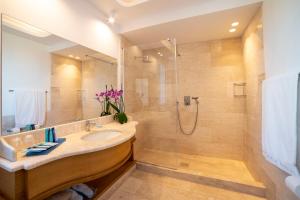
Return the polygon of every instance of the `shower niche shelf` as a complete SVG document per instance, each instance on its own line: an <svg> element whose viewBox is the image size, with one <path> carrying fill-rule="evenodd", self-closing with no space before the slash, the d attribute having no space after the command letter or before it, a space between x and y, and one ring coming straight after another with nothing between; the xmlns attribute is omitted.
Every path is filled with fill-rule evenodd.
<svg viewBox="0 0 300 200"><path fill-rule="evenodd" d="M237 83L233 83L233 96L236 97L242 97L246 96L246 83L244 82L241 82Z"/></svg>

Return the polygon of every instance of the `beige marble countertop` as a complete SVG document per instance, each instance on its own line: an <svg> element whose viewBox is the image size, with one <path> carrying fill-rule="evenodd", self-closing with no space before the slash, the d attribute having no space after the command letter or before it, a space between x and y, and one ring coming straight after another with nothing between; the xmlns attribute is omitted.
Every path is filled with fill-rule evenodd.
<svg viewBox="0 0 300 200"><path fill-rule="evenodd" d="M50 162L56 160L66 157L88 153L98 151L112 147L120 144L131 139L135 135L137 122L131 121L122 125L116 122L109 123L104 125L100 128L95 128L88 132L84 131L75 133L65 136L66 142L63 143L47 155L43 155L35 156L28 157L24 156L24 152L22 151L17 152L17 161L13 162L7 160L3 158L0 158L0 167L10 172L14 172L22 169L29 170L42 165ZM86 135L91 134L96 131L101 131L103 130L116 130L121 132L121 136L111 139L103 141L86 141L81 138Z"/></svg>

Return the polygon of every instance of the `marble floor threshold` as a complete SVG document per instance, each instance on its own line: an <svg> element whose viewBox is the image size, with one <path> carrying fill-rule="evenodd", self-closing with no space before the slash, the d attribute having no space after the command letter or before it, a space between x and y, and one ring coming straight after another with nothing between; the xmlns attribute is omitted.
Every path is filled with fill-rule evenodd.
<svg viewBox="0 0 300 200"><path fill-rule="evenodd" d="M191 181L185 180L156 173L149 172L142 169L138 163L136 167L129 171L112 186L105 194L101 196L98 200L229 200L267 200L264 198L239 192L228 190L223 188L208 186L210 185L201 184Z"/></svg>

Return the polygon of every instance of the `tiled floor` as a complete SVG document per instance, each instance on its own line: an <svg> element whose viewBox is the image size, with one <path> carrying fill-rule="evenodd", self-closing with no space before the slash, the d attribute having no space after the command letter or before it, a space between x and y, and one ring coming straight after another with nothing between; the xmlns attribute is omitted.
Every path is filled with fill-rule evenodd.
<svg viewBox="0 0 300 200"><path fill-rule="evenodd" d="M164 176L162 176L138 170L134 170L131 175L126 178L120 186L107 200L266 200L263 198L261 198L231 191L208 186L194 183L182 180Z"/></svg>
<svg viewBox="0 0 300 200"><path fill-rule="evenodd" d="M224 180L247 184L247 185L262 186L262 184L254 179L248 170L245 164L241 161L202 156L196 155L192 155L166 152L154 150L145 149L136 154L136 158L138 161L179 170L193 174Z"/></svg>

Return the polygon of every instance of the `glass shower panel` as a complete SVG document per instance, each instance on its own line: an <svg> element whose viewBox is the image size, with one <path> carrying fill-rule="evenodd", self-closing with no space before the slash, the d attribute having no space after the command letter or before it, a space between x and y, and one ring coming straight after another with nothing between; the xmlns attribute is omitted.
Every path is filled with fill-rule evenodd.
<svg viewBox="0 0 300 200"><path fill-rule="evenodd" d="M156 44L137 46L127 44L124 53L124 77L126 110L133 119L139 122L136 135L135 152L135 159L138 161L171 168L176 168L177 164L177 159L174 153L177 152L177 137L176 98L176 78L175 67L176 61L174 43L168 40L164 40ZM147 46L156 46L153 48L147 48Z"/></svg>

